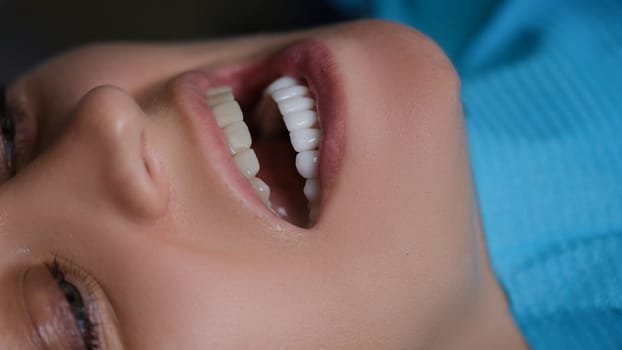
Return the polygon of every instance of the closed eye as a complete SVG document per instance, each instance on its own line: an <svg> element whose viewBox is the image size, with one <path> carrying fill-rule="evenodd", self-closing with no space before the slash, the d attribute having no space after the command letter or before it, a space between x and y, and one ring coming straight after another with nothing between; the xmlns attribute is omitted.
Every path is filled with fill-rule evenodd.
<svg viewBox="0 0 622 350"><path fill-rule="evenodd" d="M15 172L14 165L14 158L15 136L16 132L14 119L8 114L6 99L6 90L3 85L0 89L1 98L0 103L0 136L2 139L2 157L0 157L3 161L1 174L3 179L8 178L13 176Z"/></svg>

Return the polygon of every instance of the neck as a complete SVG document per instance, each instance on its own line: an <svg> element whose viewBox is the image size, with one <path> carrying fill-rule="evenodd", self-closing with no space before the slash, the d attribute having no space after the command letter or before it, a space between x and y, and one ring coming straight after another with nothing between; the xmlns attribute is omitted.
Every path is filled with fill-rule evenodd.
<svg viewBox="0 0 622 350"><path fill-rule="evenodd" d="M448 343L440 348L445 349L490 349L527 350L528 347L523 338L510 313L506 297L503 291L490 272L489 280L486 284L492 287L484 291L480 295L473 305L473 313L462 320L462 324L458 325L456 337L448 337Z"/></svg>
<svg viewBox="0 0 622 350"><path fill-rule="evenodd" d="M463 313L463 317L458 317L454 326L449 328L451 333L442 334L435 349L472 349L483 350L490 349L525 350L529 349L510 312L507 297L495 277L488 259L480 218L477 216L475 225L478 233L478 246L482 273L481 288L474 298L467 311Z"/></svg>

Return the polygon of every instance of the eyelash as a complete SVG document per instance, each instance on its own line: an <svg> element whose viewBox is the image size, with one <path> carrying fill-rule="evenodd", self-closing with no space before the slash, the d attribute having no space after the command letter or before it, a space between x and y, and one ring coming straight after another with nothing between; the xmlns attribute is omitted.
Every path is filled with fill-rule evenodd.
<svg viewBox="0 0 622 350"><path fill-rule="evenodd" d="M11 112L8 103L6 93L6 88L2 85L0 88L0 137L2 140L2 151L5 152L4 157L6 160L4 166L9 177L14 176L16 171L16 165L19 152L22 149L20 145L22 140L21 130L22 130L20 118L15 116L15 113Z"/></svg>
<svg viewBox="0 0 622 350"><path fill-rule="evenodd" d="M47 264L48 269L60 288L66 293L65 288L69 287L74 289L80 297L82 304L84 319L79 321L76 312L72 310L78 322L84 321L81 331L86 350L100 350L100 337L98 324L93 318L92 314L88 312L89 306L88 300L95 298L93 291L96 287L96 283L92 277L72 263L55 255L51 263ZM84 291L73 283L66 279L68 275L72 277L71 279L79 280L84 288ZM67 301L73 309L73 305L66 294Z"/></svg>

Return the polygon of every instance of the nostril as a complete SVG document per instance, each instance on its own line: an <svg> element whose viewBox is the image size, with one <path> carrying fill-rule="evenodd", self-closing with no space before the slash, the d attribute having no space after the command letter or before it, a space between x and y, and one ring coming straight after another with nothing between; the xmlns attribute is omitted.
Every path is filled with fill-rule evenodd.
<svg viewBox="0 0 622 350"><path fill-rule="evenodd" d="M148 150L149 149L147 144L145 131L143 130L140 137L141 148L143 152L143 163L146 173L153 179L155 179L155 169L153 164L152 164L154 160Z"/></svg>
<svg viewBox="0 0 622 350"><path fill-rule="evenodd" d="M121 148L109 158L108 163L105 169L104 181L108 186L108 192L113 194L120 212L126 216L140 220L146 219L150 220L159 218L165 214L168 207L169 198L168 183L163 173L161 164L149 144L148 132L142 132L134 138L134 143L126 139L125 147Z"/></svg>
<svg viewBox="0 0 622 350"><path fill-rule="evenodd" d="M152 166L149 161L149 159L145 158L143 162L144 167L146 172L150 178L154 179L155 177L154 170Z"/></svg>
<svg viewBox="0 0 622 350"><path fill-rule="evenodd" d="M93 150L89 156L94 159L98 169L96 176L101 179L102 189L107 193L101 194L112 199L115 207L121 212L134 218L153 218L161 215L167 206L168 194L166 183L161 176L159 163L150 145L149 133L150 121L132 96L120 88L112 86L101 86L92 90L83 97L76 110L76 120L75 137L82 140L80 147Z"/></svg>
<svg viewBox="0 0 622 350"><path fill-rule="evenodd" d="M140 142L143 172L144 178L139 174L135 174L136 185L140 191L136 194L132 193L128 194L138 196L134 204L143 217L156 218L163 216L166 212L168 208L169 198L169 185L168 178L164 172L163 167L158 156L154 151L153 144L149 139L147 130L143 129L140 136Z"/></svg>

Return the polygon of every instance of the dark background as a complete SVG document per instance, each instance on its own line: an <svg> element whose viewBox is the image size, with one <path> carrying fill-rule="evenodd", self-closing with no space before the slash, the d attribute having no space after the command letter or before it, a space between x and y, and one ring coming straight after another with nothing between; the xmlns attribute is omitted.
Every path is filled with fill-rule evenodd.
<svg viewBox="0 0 622 350"><path fill-rule="evenodd" d="M303 28L343 19L323 0L294 1L280 0L168 0L108 0L104 1L70 0L0 0L0 81L9 81L42 60L63 50L94 41L129 40L149 41L206 38L217 38L248 33L268 32Z"/></svg>

